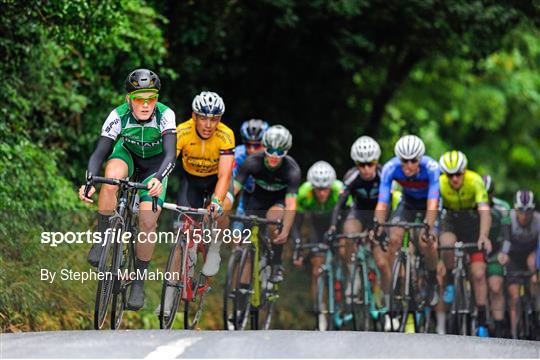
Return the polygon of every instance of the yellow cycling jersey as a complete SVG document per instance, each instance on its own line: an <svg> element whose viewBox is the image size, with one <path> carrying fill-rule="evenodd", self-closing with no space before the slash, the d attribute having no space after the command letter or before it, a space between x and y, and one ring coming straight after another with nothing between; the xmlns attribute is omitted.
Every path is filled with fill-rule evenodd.
<svg viewBox="0 0 540 360"><path fill-rule="evenodd" d="M481 176L475 172L467 169L464 174L463 184L458 190L452 188L449 179L445 173L440 176L440 192L442 199L442 204L444 208L452 210L464 210L476 208L478 204L484 203L488 203L488 195L483 182Z"/></svg>
<svg viewBox="0 0 540 360"><path fill-rule="evenodd" d="M192 175L203 177L218 174L219 156L225 154L234 154L235 143L233 131L223 123L219 123L215 132L210 138L206 139L201 138L197 133L194 119L190 119L178 125L176 129L177 133L177 156L182 152L182 163L185 170Z"/></svg>

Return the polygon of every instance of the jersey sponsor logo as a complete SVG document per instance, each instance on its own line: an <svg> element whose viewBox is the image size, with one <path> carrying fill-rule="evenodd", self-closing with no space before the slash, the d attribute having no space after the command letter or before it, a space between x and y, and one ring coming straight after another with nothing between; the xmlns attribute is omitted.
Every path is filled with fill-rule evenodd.
<svg viewBox="0 0 540 360"><path fill-rule="evenodd" d="M144 147L147 148L157 146L161 144L162 142L162 140L160 139L155 141L145 142L132 139L128 137L123 137L124 141L127 143L135 145L140 147Z"/></svg>
<svg viewBox="0 0 540 360"><path fill-rule="evenodd" d="M439 166L437 162L433 160L429 160L426 165L426 168L431 171L432 171L436 170Z"/></svg>
<svg viewBox="0 0 540 360"><path fill-rule="evenodd" d="M120 121L120 118L115 118L114 120L110 122L106 128L103 130L108 134L110 134L113 127L113 126L117 125Z"/></svg>
<svg viewBox="0 0 540 360"><path fill-rule="evenodd" d="M423 189L427 188L429 184L428 180L396 180L402 187L406 188L419 189Z"/></svg>
<svg viewBox="0 0 540 360"><path fill-rule="evenodd" d="M284 189L288 187L287 186L286 184L274 183L269 183L263 180L259 179L255 179L255 183L259 186L265 190L270 191L279 191Z"/></svg>

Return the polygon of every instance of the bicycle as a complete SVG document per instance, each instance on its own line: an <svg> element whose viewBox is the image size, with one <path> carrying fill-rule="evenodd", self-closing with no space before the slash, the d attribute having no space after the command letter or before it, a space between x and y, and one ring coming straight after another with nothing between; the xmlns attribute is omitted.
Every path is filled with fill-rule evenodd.
<svg viewBox="0 0 540 360"><path fill-rule="evenodd" d="M210 279L202 274L202 266L196 269L198 256L202 256L202 265L206 260L207 247L208 243L204 240L209 237L212 242L216 221L213 217L213 213L205 208L193 208L181 206L171 203L164 203L162 208L178 212L178 221L181 225L178 230L177 240L171 248L167 262L165 274L171 274L164 277L162 288L159 316L161 329L171 329L180 304L180 297L184 303L183 316L184 329L194 329L200 321L204 304L204 297L211 290ZM166 308L165 304L167 290L173 291L173 301L169 309L169 316L165 315ZM198 233L199 241L194 240Z"/></svg>
<svg viewBox="0 0 540 360"><path fill-rule="evenodd" d="M130 292L132 281L131 275L134 271L136 255L135 240L138 230L138 213L139 199L137 195L137 190L148 189L146 184L121 179L117 179L94 176L87 181L85 189L85 196L87 196L91 186L97 183L119 186L119 192L118 203L114 213L109 220L110 227L105 233L98 267L99 279L96 294L94 310L94 327L97 331L103 327L109 306L112 299L111 320L111 329L116 329L120 326ZM152 210L157 212L157 198L153 197ZM124 236L129 236L129 241L125 241Z"/></svg>
<svg viewBox="0 0 540 360"><path fill-rule="evenodd" d="M367 232L357 234L349 234L344 237L355 240L357 246L357 250L352 256L353 271L350 277L350 295L347 301L351 306L351 312L353 316L353 324L354 330L359 331L382 330L383 325L382 320L384 315L388 312L387 308L380 305L381 299L377 299L376 295L373 290L373 286L380 283L381 275L371 251L366 241Z"/></svg>
<svg viewBox="0 0 540 360"><path fill-rule="evenodd" d="M401 247L397 254L392 267L391 289L389 306L389 314L392 319L397 318L399 321L398 329L394 328L394 321L391 321L391 331L405 332L408 323L414 326L414 332L426 332L429 328L429 321L431 314L430 306L427 302L427 292L425 288L428 285L427 276L423 262L423 257L419 254L411 250L411 231L424 229L426 233L429 229L429 224L417 222L401 222L381 224L376 224L374 230L377 234L379 227L400 227L404 229L402 240Z"/></svg>
<svg viewBox="0 0 540 360"><path fill-rule="evenodd" d="M272 268L270 261L273 256L272 243L268 233L268 225L274 225L281 229L282 222L254 216L229 215L230 221L238 221L244 223L244 229L251 229L247 243L230 258L225 284L223 317L225 329L229 329L229 323L236 330L245 330L249 318L252 331L259 329L259 316L262 320L262 329L266 330L270 328L276 302L279 297L279 285L271 282Z"/></svg>
<svg viewBox="0 0 540 360"><path fill-rule="evenodd" d="M456 264L453 270L455 295L450 308L448 323L448 333L459 335L469 335L474 334L475 328L473 319L474 309L474 294L469 277L468 268L464 263L464 259L466 254L465 250L470 249L478 249L477 243L464 243L458 240L454 246L439 246L438 251L454 251L454 261Z"/></svg>
<svg viewBox="0 0 540 360"><path fill-rule="evenodd" d="M519 299L516 305L517 320L515 328L510 330L513 338L528 340L540 340L540 312L535 310L535 300L530 291L529 283L532 275L529 271L517 271L511 273L511 276L519 279Z"/></svg>

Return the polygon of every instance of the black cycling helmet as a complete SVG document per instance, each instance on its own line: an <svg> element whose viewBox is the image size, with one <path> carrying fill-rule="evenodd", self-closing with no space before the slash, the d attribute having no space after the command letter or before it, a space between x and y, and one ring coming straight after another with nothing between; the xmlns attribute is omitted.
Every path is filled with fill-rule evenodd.
<svg viewBox="0 0 540 360"><path fill-rule="evenodd" d="M159 91L161 87L161 83L159 78L157 74L151 70L145 69L136 69L130 73L127 77L125 81L125 88L128 93L138 90L145 89L155 89Z"/></svg>

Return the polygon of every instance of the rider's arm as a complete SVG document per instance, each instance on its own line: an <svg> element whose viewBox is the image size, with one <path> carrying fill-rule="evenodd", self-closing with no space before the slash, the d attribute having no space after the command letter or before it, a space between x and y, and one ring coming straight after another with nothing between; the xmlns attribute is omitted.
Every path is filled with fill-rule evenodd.
<svg viewBox="0 0 540 360"><path fill-rule="evenodd" d="M295 247L301 245L302 241L301 240L301 229L304 218L304 213L298 211L296 216L294 222L293 226L291 230L291 235L295 243Z"/></svg>
<svg viewBox="0 0 540 360"><path fill-rule="evenodd" d="M87 175L95 175L99 174L102 164L105 159L110 153L114 143L114 140L110 138L105 136L101 136L98 140L96 147L89 160L87 168Z"/></svg>
<svg viewBox="0 0 540 360"><path fill-rule="evenodd" d="M164 157L162 161L161 165L155 177L161 182L164 178L169 175L175 166L176 156L176 140L177 140L175 131L170 130L163 134L162 140Z"/></svg>
<svg viewBox="0 0 540 360"><path fill-rule="evenodd" d="M237 173L234 178L234 196L236 197L238 193L242 190L243 186L245 183L250 174L250 171L254 158L250 156L246 158L246 159L240 167L237 172Z"/></svg>
<svg viewBox="0 0 540 360"><path fill-rule="evenodd" d="M381 178L379 189L378 202L375 209L375 217L378 223L381 224L385 223L386 218L391 202L391 187L393 179L393 168L391 164L387 163L382 169Z"/></svg>
<svg viewBox="0 0 540 360"><path fill-rule="evenodd" d="M219 155L221 156L219 157L218 176L218 180L215 187L214 193L216 198L222 203L226 196L232 176L232 169L234 162L234 157L233 153Z"/></svg>
<svg viewBox="0 0 540 360"><path fill-rule="evenodd" d="M334 207L332 212L331 219L331 226L336 226L339 218L339 215L344 206L345 205L350 194L350 190L346 185L340 193L337 202Z"/></svg>
<svg viewBox="0 0 540 360"><path fill-rule="evenodd" d="M427 199L427 208L425 220L433 232L438 215L439 208L440 186L440 168L436 161L430 160L427 165L428 173L428 182L429 180Z"/></svg>
<svg viewBox="0 0 540 360"><path fill-rule="evenodd" d="M488 204L486 203L480 203L482 204L478 204L478 211L480 219L480 236L483 237L488 238L489 236L489 231L491 227L492 220L490 208Z"/></svg>
<svg viewBox="0 0 540 360"><path fill-rule="evenodd" d="M285 201L285 211L283 219L283 231L286 233L290 233L291 228L294 222L296 211L297 204L296 201L296 197L295 195L287 194Z"/></svg>

